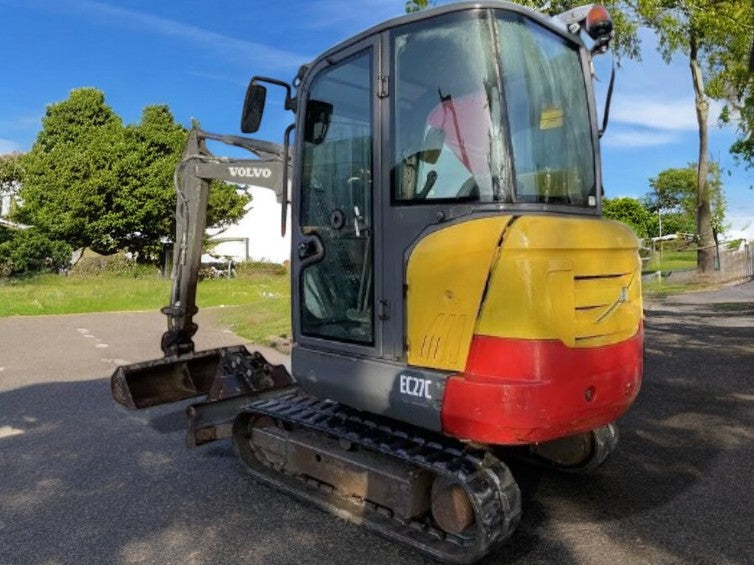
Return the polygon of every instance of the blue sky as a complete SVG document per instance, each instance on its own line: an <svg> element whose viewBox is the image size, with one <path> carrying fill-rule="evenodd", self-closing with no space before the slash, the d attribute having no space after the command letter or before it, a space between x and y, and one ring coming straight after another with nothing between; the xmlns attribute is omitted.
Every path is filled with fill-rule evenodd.
<svg viewBox="0 0 754 565"><path fill-rule="evenodd" d="M127 123L138 121L144 105L168 103L178 121L187 125L194 116L206 130L238 134L239 115L246 86L252 74L263 74L291 80L300 64L349 36L383 20L403 14L405 0L325 0L260 2L189 0L179 2L59 0L0 0L0 28L5 53L0 62L0 153L28 150L38 133L46 105L65 99L71 89L91 85L104 91L109 104ZM641 196L649 190L648 179L667 167L682 167L697 158L697 135L688 63L680 56L667 66L657 55L653 35L643 30L643 62L626 62L618 71L609 126L602 143L604 185L608 196ZM714 126L719 105L713 104L711 112L710 153L728 172L724 178L732 236L743 230L754 240L754 172L736 166L728 152L736 132ZM264 126L257 137L280 142L288 116L271 110L283 103L270 92ZM609 77L609 57L596 61L603 89Z"/></svg>

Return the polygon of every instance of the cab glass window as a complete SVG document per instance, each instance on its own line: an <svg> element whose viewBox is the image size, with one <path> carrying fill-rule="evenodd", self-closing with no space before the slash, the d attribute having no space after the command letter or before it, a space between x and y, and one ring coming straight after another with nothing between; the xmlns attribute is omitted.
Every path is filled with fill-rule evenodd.
<svg viewBox="0 0 754 565"><path fill-rule="evenodd" d="M498 18L497 25L506 104L506 112L510 130L515 176L515 200L525 202L552 203L581 206L596 206L594 155L585 81L578 49L574 43L526 18L506 14Z"/></svg>
<svg viewBox="0 0 754 565"><path fill-rule="evenodd" d="M308 94L303 131L304 136L300 220L301 232L322 245L319 253L311 244L295 250L301 263L301 272L299 282L302 330L305 335L365 344L374 343L374 319L373 314L374 292L372 184L371 178L373 137L372 116L372 53L371 48L324 70L314 80Z"/></svg>
<svg viewBox="0 0 754 565"><path fill-rule="evenodd" d="M498 71L491 36L491 27L484 11L466 11L399 28L392 36L394 90L392 95L393 125L392 184L393 200L413 202L445 200L491 200L500 198L500 181L504 164L502 143L503 139Z"/></svg>

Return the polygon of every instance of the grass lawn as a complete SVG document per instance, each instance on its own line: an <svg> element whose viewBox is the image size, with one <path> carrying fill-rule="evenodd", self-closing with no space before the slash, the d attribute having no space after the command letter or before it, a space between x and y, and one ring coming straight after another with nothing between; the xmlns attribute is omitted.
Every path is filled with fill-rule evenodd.
<svg viewBox="0 0 754 565"><path fill-rule="evenodd" d="M644 267L644 271L655 271L660 270L662 271L692 268L696 266L697 254L694 249L689 251L665 251L661 254L658 252L654 254Z"/></svg>
<svg viewBox="0 0 754 565"><path fill-rule="evenodd" d="M655 278L651 281L642 281L642 292L644 296L651 298L663 298L669 295L701 290L710 290L717 287L714 285L699 283L686 283L682 284L676 283L669 283L665 281L658 282Z"/></svg>
<svg viewBox="0 0 754 565"><path fill-rule="evenodd" d="M135 310L157 310L169 303L170 281L151 277L131 277L119 275L99 275L90 277L44 275L26 279L0 282L0 316L61 314ZM231 279L215 279L200 281L197 292L198 307L227 306L217 314L217 320L242 337L262 344L269 336L290 335L290 295L288 274L253 273Z"/></svg>
<svg viewBox="0 0 754 565"><path fill-rule="evenodd" d="M215 312L217 321L224 326L228 327L234 333L254 343L265 345L271 345L275 337L284 336L289 337L291 333L290 320L290 305L289 294L286 293L285 298L281 300L273 300L263 304L248 304L224 308L219 311Z"/></svg>
<svg viewBox="0 0 754 565"><path fill-rule="evenodd" d="M137 310L157 310L169 303L170 281L153 277L131 277L120 275L99 275L90 277L44 275L22 280L0 281L0 316L61 314ZM277 273L253 272L231 279L215 279L200 281L197 293L197 300L199 308L225 306L215 311L215 320L238 335L254 343L267 344L276 336L290 336L290 290L288 274ZM700 284L675 284L653 280L642 282L644 296L656 298L711 287ZM676 252L671 261L682 261L683 254L689 256L695 252Z"/></svg>

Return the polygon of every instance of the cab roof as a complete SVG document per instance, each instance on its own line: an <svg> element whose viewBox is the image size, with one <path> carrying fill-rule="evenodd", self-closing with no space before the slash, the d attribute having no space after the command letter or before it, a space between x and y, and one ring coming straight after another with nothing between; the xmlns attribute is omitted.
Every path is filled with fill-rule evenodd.
<svg viewBox="0 0 754 565"><path fill-rule="evenodd" d="M320 62L349 47L367 38L403 25L431 19L446 14L472 10L499 9L522 14L561 34L580 42L577 35L569 33L565 25L556 18L550 17L516 3L499 0L487 0L483 1L461 2L430 8L384 21L339 43L325 51L305 66L311 69Z"/></svg>

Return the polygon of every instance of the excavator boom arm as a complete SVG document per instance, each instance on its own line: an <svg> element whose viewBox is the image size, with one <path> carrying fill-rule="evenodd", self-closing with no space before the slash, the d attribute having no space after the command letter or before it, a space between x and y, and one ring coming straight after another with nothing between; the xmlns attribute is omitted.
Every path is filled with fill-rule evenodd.
<svg viewBox="0 0 754 565"><path fill-rule="evenodd" d="M202 241L206 227L207 205L211 180L260 186L274 190L279 201L283 195L283 178L284 154L282 146L273 143L235 136L217 135L194 128L190 133L181 161L176 168L175 181L177 193L176 216L176 235L173 260L172 285L170 304L161 310L168 318L168 328L161 339L161 347L166 356L183 355L194 351L193 336L198 328L192 318L197 313L196 293L202 250ZM206 147L206 140L214 140L244 148L262 157L258 159L235 159L213 156Z"/></svg>

